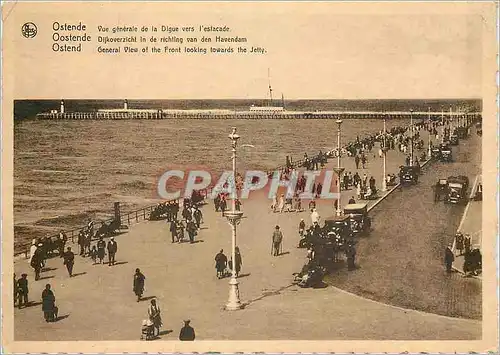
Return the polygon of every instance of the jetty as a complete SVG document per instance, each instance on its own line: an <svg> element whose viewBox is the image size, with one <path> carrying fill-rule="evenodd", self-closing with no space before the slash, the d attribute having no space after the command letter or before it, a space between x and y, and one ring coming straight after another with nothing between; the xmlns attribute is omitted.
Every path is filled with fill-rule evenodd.
<svg viewBox="0 0 500 355"><path fill-rule="evenodd" d="M370 111L305 111L285 110L284 107L268 106L260 107L252 106L245 110L215 109L153 109L129 108L128 100L124 99L122 108L116 109L101 109L90 111L66 111L64 100L60 101L60 109L47 112L38 113L35 118L43 120L100 120L163 119L385 119L411 119L409 118L440 120L461 118L474 119L482 117L480 112L450 111L387 111L382 112Z"/></svg>

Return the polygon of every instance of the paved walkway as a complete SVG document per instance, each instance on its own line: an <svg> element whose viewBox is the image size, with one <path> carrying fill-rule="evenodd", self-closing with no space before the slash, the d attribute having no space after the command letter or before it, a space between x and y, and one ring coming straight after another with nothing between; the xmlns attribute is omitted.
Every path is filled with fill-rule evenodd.
<svg viewBox="0 0 500 355"><path fill-rule="evenodd" d="M116 266L94 265L86 258L77 257L74 272L78 276L69 278L60 258L49 259L41 281L31 282L33 273L26 259L14 262L16 275L27 271L30 281L30 299L37 302L45 283L52 283L62 319L55 323L44 323L40 305L15 311L15 340L139 340L141 321L147 317L148 298L156 297L162 309L164 323L162 340L176 340L184 318L190 318L198 339L265 340L289 339L302 340L389 339L393 340L476 339L481 338L481 323L477 321L451 318L401 309L364 299L330 287L323 289L301 289L291 285L292 273L300 270L305 260L305 250L296 248L298 241L297 225L301 217L310 225L309 212L273 213L269 211L270 202L262 194L257 193L243 204L244 217L238 229L238 244L243 257L242 275L239 279L241 298L247 305L243 311L231 312L221 310L228 299L228 279L218 280L215 275L214 256L222 247L229 256L231 237L230 227L220 213L215 213L212 202L203 208L205 222L195 244L171 244L168 229L169 224L162 221L141 222L116 238L119 246ZM132 276L138 266L146 276L146 300L136 303L132 288ZM275 224L281 225L284 235L284 254L278 257L271 256L270 249L271 234ZM388 155L388 172L397 173L397 167L403 163L404 155L391 151ZM382 176L381 159L372 157L366 167L375 177ZM323 218L334 213L332 200L318 204L318 210ZM347 171L355 171L353 159L348 159L344 165ZM345 204L352 191L345 191L342 198ZM329 166L337 161L332 159Z"/></svg>

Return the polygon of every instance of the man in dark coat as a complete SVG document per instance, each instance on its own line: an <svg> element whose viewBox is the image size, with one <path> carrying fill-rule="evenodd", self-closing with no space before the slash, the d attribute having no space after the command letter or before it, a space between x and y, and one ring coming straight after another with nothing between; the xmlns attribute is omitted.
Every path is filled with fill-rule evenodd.
<svg viewBox="0 0 500 355"><path fill-rule="evenodd" d="M55 313L56 309L55 302L55 297L50 284L47 284L46 287L42 293L42 310L44 313L44 317L46 322L53 322L55 319Z"/></svg>
<svg viewBox="0 0 500 355"><path fill-rule="evenodd" d="M84 230L81 230L78 235L78 239L77 242L80 248L80 252L79 255L82 256L84 255L85 239L85 235L83 231Z"/></svg>
<svg viewBox="0 0 500 355"><path fill-rule="evenodd" d="M144 291L145 280L145 276L141 273L139 268L138 267L135 271L133 282L133 291L137 297L137 302L139 302L141 298Z"/></svg>
<svg viewBox="0 0 500 355"><path fill-rule="evenodd" d="M71 247L68 247L66 252L65 252L63 256L64 260L64 266L65 264L69 274L70 277L74 276L72 274L74 263L74 254L71 250Z"/></svg>
<svg viewBox="0 0 500 355"><path fill-rule="evenodd" d="M227 265L227 257L224 255L223 250L222 248L219 253L215 256L215 267L217 272L217 276L219 279L223 277L224 277L224 273Z"/></svg>
<svg viewBox="0 0 500 355"><path fill-rule="evenodd" d="M191 245L193 242L194 244L194 240L195 236L197 230L196 225L194 221L190 220L187 224L186 229L187 230Z"/></svg>
<svg viewBox="0 0 500 355"><path fill-rule="evenodd" d="M355 261L356 251L354 247L354 245L350 244L347 248L346 253L348 270L350 271L355 269Z"/></svg>
<svg viewBox="0 0 500 355"><path fill-rule="evenodd" d="M195 339L195 331L190 325L190 320L184 320L184 325L180 332L179 336L179 340L182 341L194 341Z"/></svg>
<svg viewBox="0 0 500 355"><path fill-rule="evenodd" d="M30 263L33 268L35 272L35 281L39 280L42 266L43 258L43 251L41 247L40 248L41 243L37 245L39 246L38 247L34 253L34 254L31 259L31 263Z"/></svg>
<svg viewBox="0 0 500 355"><path fill-rule="evenodd" d="M203 219L203 215L200 209L196 206L193 215L196 223L196 227L199 228L200 228L200 224L201 224Z"/></svg>
<svg viewBox="0 0 500 355"><path fill-rule="evenodd" d="M28 285L27 274L23 273L20 278L17 282L18 302L18 308L20 309L24 304L25 308L28 304L28 294L29 290L28 289Z"/></svg>
<svg viewBox="0 0 500 355"><path fill-rule="evenodd" d="M452 271L452 264L455 258L452 250L452 246L450 245L449 244L445 251L445 255L444 260L446 268L446 272L451 273Z"/></svg>
<svg viewBox="0 0 500 355"><path fill-rule="evenodd" d="M172 221L170 223L170 227L169 229L171 233L172 243L174 243L177 239L178 241L177 232L177 225L176 221L172 219Z"/></svg>
<svg viewBox="0 0 500 355"><path fill-rule="evenodd" d="M106 242L104 241L102 235L100 238L99 236L99 240L97 243L97 254L101 264L103 264L103 262L105 255Z"/></svg>
<svg viewBox="0 0 500 355"><path fill-rule="evenodd" d="M107 246L109 261L108 266L114 265L115 263L115 257L117 250L117 244L113 237L111 237L109 242L108 242Z"/></svg>

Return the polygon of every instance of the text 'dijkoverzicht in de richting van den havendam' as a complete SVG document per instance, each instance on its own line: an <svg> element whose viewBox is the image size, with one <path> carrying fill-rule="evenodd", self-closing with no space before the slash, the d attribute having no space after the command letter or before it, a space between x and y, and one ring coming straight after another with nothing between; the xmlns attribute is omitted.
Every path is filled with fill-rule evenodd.
<svg viewBox="0 0 500 355"><path fill-rule="evenodd" d="M267 49L263 46L252 42L252 40L243 34L238 33L229 26L222 24L130 24L112 26L106 25L89 26L82 22L74 23L68 23L55 21L52 25L52 51L62 53L94 52L103 55L166 55L170 56L191 55L262 55L267 53Z"/></svg>

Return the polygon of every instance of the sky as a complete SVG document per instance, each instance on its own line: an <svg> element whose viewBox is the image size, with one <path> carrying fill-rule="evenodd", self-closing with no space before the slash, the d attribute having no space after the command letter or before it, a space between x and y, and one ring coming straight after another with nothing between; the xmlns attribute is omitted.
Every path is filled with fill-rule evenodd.
<svg viewBox="0 0 500 355"><path fill-rule="evenodd" d="M355 99L400 98L404 99L447 98L481 98L484 77L484 19L481 8L465 3L449 3L445 8L423 3L416 4L365 6L346 6L335 3L290 3L238 4L220 3L216 6L202 3L178 4L120 4L120 11L110 5L87 4L76 11L75 5L64 3L56 8L37 4L36 8L17 7L7 22L15 32L28 19L38 24L39 36L29 41L17 34L11 44L15 59L15 98L82 98L111 99L125 97L132 99L173 99L262 98L268 95L268 70L275 97L322 99ZM228 35L248 38L247 46L264 47L267 54L227 55L176 55L160 54L114 55L97 53L97 25L112 27L118 25L168 25L175 26L228 25L231 29ZM51 50L53 21L86 24L93 43L84 44L83 53L56 53Z"/></svg>

